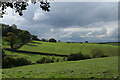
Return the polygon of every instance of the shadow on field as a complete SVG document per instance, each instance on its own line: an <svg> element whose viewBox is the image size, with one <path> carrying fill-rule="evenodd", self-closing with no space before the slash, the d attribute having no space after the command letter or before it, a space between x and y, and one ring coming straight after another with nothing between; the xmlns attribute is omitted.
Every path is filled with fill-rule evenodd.
<svg viewBox="0 0 120 80"><path fill-rule="evenodd" d="M4 50L13 51L14 52L27 53L35 54L44 55L57 56L64 57L68 57L68 55L64 55L56 54L49 53L37 52L28 51L18 50L8 48L4 48Z"/></svg>
<svg viewBox="0 0 120 80"><path fill-rule="evenodd" d="M43 43L36 42L32 42L31 43L37 44L41 44Z"/></svg>
<svg viewBox="0 0 120 80"><path fill-rule="evenodd" d="M36 46L38 45L27 44L25 45L32 46Z"/></svg>
<svg viewBox="0 0 120 80"><path fill-rule="evenodd" d="M21 43L17 44L14 48L14 49L18 49L22 47L25 43Z"/></svg>

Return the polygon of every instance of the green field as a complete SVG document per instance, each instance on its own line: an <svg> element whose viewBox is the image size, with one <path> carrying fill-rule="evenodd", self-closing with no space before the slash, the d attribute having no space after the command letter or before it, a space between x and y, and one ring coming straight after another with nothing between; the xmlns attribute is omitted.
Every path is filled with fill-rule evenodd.
<svg viewBox="0 0 120 80"><path fill-rule="evenodd" d="M82 54L89 54L90 50L96 48L100 48L104 53L105 54L111 56L117 56L118 54L118 46L109 45L105 44L92 44L82 43L84 44L76 43L72 43L60 42L56 43L46 42L36 41L32 41L34 42L30 42L21 47L19 50L31 51L38 52L50 53L59 54L65 54L70 55L68 54L82 52Z"/></svg>
<svg viewBox="0 0 120 80"><path fill-rule="evenodd" d="M68 55L72 53L77 53L81 51L83 55L84 54L89 54L90 50L95 48L99 48L105 53L103 54L109 55L109 57L97 58L83 60L73 61L69 61L61 62L63 61L53 63L37 64L22 66L12 68L2 69L2 77L5 78L117 78L118 76L118 51L119 47L117 45L105 44L92 44L82 43L84 44L78 43L71 43L61 42L55 43L47 42L35 41L31 41L33 42L29 42L18 49L21 50L37 52L50 53L59 54L63 55L64 54ZM8 51L5 50L5 54L14 57L23 57L31 61L34 63L42 57L46 57L46 55L42 55L25 53L20 53L16 52ZM55 56L53 57L58 58L62 60L65 57L59 57ZM6 44L2 47L11 47L7 45L9 43L4 43ZM54 56L47 56L51 58Z"/></svg>
<svg viewBox="0 0 120 80"><path fill-rule="evenodd" d="M90 77L99 78L114 78L118 77L118 57L116 56L113 57L99 58L85 60L73 61L65 62L55 63L39 64L25 66L13 68L7 69L3 69L3 73L2 74L3 78L92 78Z"/></svg>
<svg viewBox="0 0 120 80"><path fill-rule="evenodd" d="M116 43L118 42L114 43L116 42L112 43L111 41L111 43L107 43L108 45L119 46L120 46L120 42Z"/></svg>
<svg viewBox="0 0 120 80"><path fill-rule="evenodd" d="M24 53L20 53L16 52L8 51L5 50L5 54L13 57L18 58L20 57L25 58L33 63L34 63L42 57L47 57L52 58L52 57L62 60L64 57L51 56L41 55L34 54Z"/></svg>

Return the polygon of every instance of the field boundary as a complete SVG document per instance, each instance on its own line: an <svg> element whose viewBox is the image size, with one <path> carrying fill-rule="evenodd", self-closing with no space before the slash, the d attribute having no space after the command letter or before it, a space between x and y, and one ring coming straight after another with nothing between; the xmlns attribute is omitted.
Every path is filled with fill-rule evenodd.
<svg viewBox="0 0 120 80"><path fill-rule="evenodd" d="M57 56L64 57L68 57L68 55L64 55L56 54L49 53L37 52L28 51L18 50L8 48L4 48L4 50L16 52L27 53L35 54L44 55Z"/></svg>

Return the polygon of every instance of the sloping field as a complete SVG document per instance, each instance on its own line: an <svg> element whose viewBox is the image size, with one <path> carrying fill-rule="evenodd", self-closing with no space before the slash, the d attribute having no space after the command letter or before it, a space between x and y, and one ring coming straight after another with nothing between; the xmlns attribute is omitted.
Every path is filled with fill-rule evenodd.
<svg viewBox="0 0 120 80"><path fill-rule="evenodd" d="M77 53L81 51L83 55L84 54L89 54L90 50L96 48L100 48L104 53L105 54L109 55L110 56L117 56L118 54L118 46L109 45L105 44L92 44L82 43L84 44L76 43L72 43L60 42L56 43L46 42L36 41L32 41L34 42L30 42L22 46L19 50L31 51L38 52L48 53L61 54L68 55L72 53Z"/></svg>
<svg viewBox="0 0 120 80"><path fill-rule="evenodd" d="M118 57L116 56L113 57L99 58L84 60L76 61L62 62L58 63L54 63L38 64L25 66L13 68L7 69L3 69L2 72L3 72L2 75L3 78L114 78L118 77Z"/></svg>
<svg viewBox="0 0 120 80"><path fill-rule="evenodd" d="M40 55L27 53L19 53L21 52L17 53L19 52L7 51L5 49L5 54L13 57L18 58L20 57L25 58L29 60L33 63L34 63L42 57L47 57L52 58L53 57L61 60L65 57L52 56Z"/></svg>

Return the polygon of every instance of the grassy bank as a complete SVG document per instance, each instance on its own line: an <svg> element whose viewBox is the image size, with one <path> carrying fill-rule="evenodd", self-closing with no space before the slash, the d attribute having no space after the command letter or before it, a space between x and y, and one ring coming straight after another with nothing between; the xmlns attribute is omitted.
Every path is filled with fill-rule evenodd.
<svg viewBox="0 0 120 80"><path fill-rule="evenodd" d="M3 78L114 78L118 77L117 72L118 74L118 57L116 56L113 57L99 58L85 60L73 61L66 62L54 63L38 64L25 66L13 68L7 69L3 69L3 75L2 73Z"/></svg>

